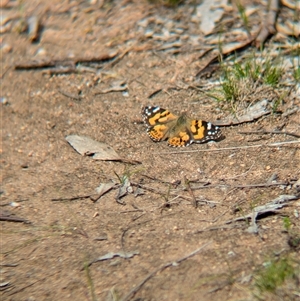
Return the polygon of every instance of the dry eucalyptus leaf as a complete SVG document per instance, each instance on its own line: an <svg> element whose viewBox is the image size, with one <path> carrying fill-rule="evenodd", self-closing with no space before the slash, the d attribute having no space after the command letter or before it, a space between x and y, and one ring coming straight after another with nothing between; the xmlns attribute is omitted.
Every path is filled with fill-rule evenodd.
<svg viewBox="0 0 300 301"><path fill-rule="evenodd" d="M96 141L88 137L84 136L72 135L70 135L66 137L66 139L71 146L80 154L84 156L92 156L93 159L98 160L114 160L118 161L122 160L120 156L108 145L104 143Z"/></svg>
<svg viewBox="0 0 300 301"><path fill-rule="evenodd" d="M101 195L100 196L104 194L109 191L109 190L115 186L115 183L101 183L96 189L97 194Z"/></svg>
<svg viewBox="0 0 300 301"><path fill-rule="evenodd" d="M96 195L91 196L92 201L96 202L99 198L111 190L116 184L114 183L102 183L95 189L96 191Z"/></svg>
<svg viewBox="0 0 300 301"><path fill-rule="evenodd" d="M125 159L120 157L115 151L114 149L105 143L99 142L85 136L74 135L70 135L65 138L71 146L80 154L84 156L91 156L94 160L115 161L121 161L125 163L136 164L140 164L140 162L138 161Z"/></svg>

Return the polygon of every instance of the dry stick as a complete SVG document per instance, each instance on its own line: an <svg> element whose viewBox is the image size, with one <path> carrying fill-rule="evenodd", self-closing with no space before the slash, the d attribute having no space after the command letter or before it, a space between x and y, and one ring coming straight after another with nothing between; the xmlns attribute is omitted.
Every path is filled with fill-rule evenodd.
<svg viewBox="0 0 300 301"><path fill-rule="evenodd" d="M10 66L6 67L6 68L2 74L0 75L0 79L3 79L8 70L13 66ZM2 68L3 68L3 67L2 66ZM2 69L1 68L1 70L2 70Z"/></svg>
<svg viewBox="0 0 300 301"><path fill-rule="evenodd" d="M72 99L81 100L83 97L79 95L72 94L64 91L60 89L56 90L63 95L67 97Z"/></svg>
<svg viewBox="0 0 300 301"><path fill-rule="evenodd" d="M194 256L210 244L213 242L211 241L210 241L199 248L188 255L178 260L167 263L162 266L158 268L152 272L147 276L135 287L121 300L123 301L127 301L131 299L141 288L145 283L157 273L162 271L167 268L171 266L175 266L184 261Z"/></svg>
<svg viewBox="0 0 300 301"><path fill-rule="evenodd" d="M279 186L283 185L286 186L290 184L286 182L281 182L279 183L262 183L256 184L238 185L234 186L227 184L219 184L203 186L196 187L190 188L193 190L203 189L210 188L226 187L235 188L255 188L262 187Z"/></svg>
<svg viewBox="0 0 300 301"><path fill-rule="evenodd" d="M0 221L4 221L17 222L22 222L26 224L30 224L31 222L22 218L14 217L10 216L6 216L0 215Z"/></svg>
<svg viewBox="0 0 300 301"><path fill-rule="evenodd" d="M164 155L169 154L182 154L186 153L205 152L215 152L220 151L235 150L252 148L265 147L277 147L282 145L291 144L300 144L300 140L295 140L293 141L279 142L268 144L252 145L248 146L232 147L223 148L215 149L203 149L197 150L183 151L163 152L157 153L155 152L151 154L155 155L159 155L164 154Z"/></svg>
<svg viewBox="0 0 300 301"><path fill-rule="evenodd" d="M92 56L73 58L67 58L69 57L58 59L52 59L36 61L30 61L20 62L18 63L13 67L17 70L24 70L33 69L48 68L52 67L54 68L58 66L72 67L79 63L101 62L109 60L114 58L117 56L117 52L110 54L109 53L105 54L101 54L98 56Z"/></svg>
<svg viewBox="0 0 300 301"><path fill-rule="evenodd" d="M113 61L109 63L103 67L103 70L108 69L110 69L116 64L123 59L123 57L131 51L134 47L134 45L133 45L131 46L130 46L126 49Z"/></svg>
<svg viewBox="0 0 300 301"><path fill-rule="evenodd" d="M275 26L279 5L279 0L270 0L269 3L270 4L268 12L266 19L263 23L261 30L256 39L255 42L256 47L259 48L261 47L270 34L274 34L276 31Z"/></svg>
<svg viewBox="0 0 300 301"><path fill-rule="evenodd" d="M252 134L283 134L291 136L298 138L300 138L300 135L289 132L275 131L248 131L250 132L246 131L248 132L238 132L239 134L243 134L247 135Z"/></svg>
<svg viewBox="0 0 300 301"><path fill-rule="evenodd" d="M179 184L179 183L176 182L174 183L166 181L160 179L149 175L143 174L140 175L142 176L157 182L170 185L175 186Z"/></svg>
<svg viewBox="0 0 300 301"><path fill-rule="evenodd" d="M208 231L213 231L223 229L242 228L241 227L243 226L240 224L241 225L237 224L233 224L235 223L228 225L223 225L212 227L208 227L200 230L196 230L196 231L192 233L195 234L196 234Z"/></svg>
<svg viewBox="0 0 300 301"><path fill-rule="evenodd" d="M50 200L52 201L71 201L83 199L89 198L95 194L90 194L88 195L78 196L70 197L62 198L64 197L58 198L54 198Z"/></svg>
<svg viewBox="0 0 300 301"><path fill-rule="evenodd" d="M96 95L103 94L107 94L113 92L120 92L128 90L128 86L127 85L123 85L125 86L114 87L106 89L99 91L97 91L93 94Z"/></svg>

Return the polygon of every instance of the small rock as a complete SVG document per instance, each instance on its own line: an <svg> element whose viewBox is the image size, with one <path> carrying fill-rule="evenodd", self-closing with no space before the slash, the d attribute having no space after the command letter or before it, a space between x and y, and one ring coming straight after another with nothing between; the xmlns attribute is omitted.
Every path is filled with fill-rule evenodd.
<svg viewBox="0 0 300 301"><path fill-rule="evenodd" d="M12 46L8 44L6 44L6 43L2 45L1 50L3 54L10 53L12 50Z"/></svg>

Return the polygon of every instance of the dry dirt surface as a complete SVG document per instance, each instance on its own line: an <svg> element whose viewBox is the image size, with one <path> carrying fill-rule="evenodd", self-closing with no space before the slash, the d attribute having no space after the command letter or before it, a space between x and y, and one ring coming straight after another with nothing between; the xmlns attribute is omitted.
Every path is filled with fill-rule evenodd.
<svg viewBox="0 0 300 301"><path fill-rule="evenodd" d="M144 300L299 300L299 231L300 149L299 86L290 85L287 93L273 93L271 101L279 100L271 112L253 120L221 127L223 135L219 141L192 145L185 148L170 148L165 141L156 143L149 138L141 114L142 106L159 106L177 114L185 112L191 117L220 123L235 114L227 106L203 93L219 83L221 72L212 70L202 76L198 73L209 61L210 49L218 45L221 29L225 43L249 41L236 7L228 4L220 26L207 36L200 32L195 12L198 2L185 1L176 8L144 1L33 1L2 1L1 72L1 118L2 136L1 159L1 273L0 288L1 300ZM111 146L125 161L94 160L91 155L82 156L65 140L68 135L86 136ZM273 292L266 292L257 285L260 276L269 263L288 259L293 270L292 276L277 286ZM259 29L261 13L267 10L267 1L253 1L245 7L254 7L248 26L254 33ZM279 51L275 46L294 39L276 33L265 45L266 52ZM111 189L97 199L95 190L99 185L109 183ZM281 196L282 205L269 209L266 205ZM281 21L289 15L285 7L278 13ZM263 208L257 219L251 215L259 205ZM259 102L257 85L250 102ZM243 54L257 51L249 42ZM283 60L293 54L285 49L281 52ZM272 95L265 91L263 98ZM248 135L240 133L253 131Z"/></svg>

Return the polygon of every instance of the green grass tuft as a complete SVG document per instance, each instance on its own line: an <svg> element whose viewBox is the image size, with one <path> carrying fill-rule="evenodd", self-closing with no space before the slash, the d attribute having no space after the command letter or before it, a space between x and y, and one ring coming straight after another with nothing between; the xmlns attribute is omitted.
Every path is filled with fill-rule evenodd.
<svg viewBox="0 0 300 301"><path fill-rule="evenodd" d="M300 66L299 66L297 67L296 67L293 73L293 78L294 76L295 81L299 83L300 81Z"/></svg>
<svg viewBox="0 0 300 301"><path fill-rule="evenodd" d="M282 285L286 279L291 277L294 275L295 271L288 258L283 258L276 261L274 260L268 263L265 269L259 273L255 284L261 293L262 292L268 291L269 292L273 292L277 289L276 288Z"/></svg>

